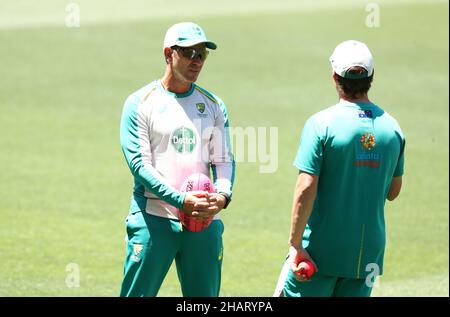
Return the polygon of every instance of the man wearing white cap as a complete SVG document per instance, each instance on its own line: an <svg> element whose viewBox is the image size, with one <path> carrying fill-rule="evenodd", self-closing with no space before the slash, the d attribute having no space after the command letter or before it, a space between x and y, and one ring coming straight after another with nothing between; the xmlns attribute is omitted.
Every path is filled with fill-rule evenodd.
<svg viewBox="0 0 450 317"><path fill-rule="evenodd" d="M120 296L156 296L174 258L183 296L219 296L223 253L222 236L224 227L218 213L228 205L231 199L235 167L229 139L227 109L221 99L195 84L208 54L208 49L215 50L217 45L207 39L202 27L190 22L183 22L171 26L165 35L163 49L166 66L163 78L154 81L130 95L125 102L121 119L120 138L124 156L134 178L134 187L129 214L126 219L127 239L127 253ZM180 192L184 180L192 174L199 173L209 176L212 171L215 192ZM180 211L198 220L214 218L210 225L199 232L190 231L179 220Z"/></svg>
<svg viewBox="0 0 450 317"><path fill-rule="evenodd" d="M339 99L338 104L317 113L308 119L303 129L300 145L293 165L299 170L293 199L289 245L289 253L274 296L298 297L319 296L370 296L375 276L383 274L383 261L385 246L385 236L384 207L386 198L391 201L399 195L402 182L405 141L403 134L396 120L382 109L370 101L367 94L372 83L374 70L371 52L365 44L357 41L345 41L336 47L330 59ZM310 278L301 272L299 263L309 260L315 272Z"/></svg>

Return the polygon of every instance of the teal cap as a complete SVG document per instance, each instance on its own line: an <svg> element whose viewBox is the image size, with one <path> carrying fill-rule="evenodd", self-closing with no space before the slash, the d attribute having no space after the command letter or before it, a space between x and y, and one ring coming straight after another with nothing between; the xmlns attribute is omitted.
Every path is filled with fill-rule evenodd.
<svg viewBox="0 0 450 317"><path fill-rule="evenodd" d="M190 22L182 22L174 25L169 28L166 33L164 40L164 48L169 47L177 46L184 47L188 47L193 46L200 43L205 43L207 48L214 50L218 47L214 42L208 40L205 33L202 28L198 25L194 23Z"/></svg>

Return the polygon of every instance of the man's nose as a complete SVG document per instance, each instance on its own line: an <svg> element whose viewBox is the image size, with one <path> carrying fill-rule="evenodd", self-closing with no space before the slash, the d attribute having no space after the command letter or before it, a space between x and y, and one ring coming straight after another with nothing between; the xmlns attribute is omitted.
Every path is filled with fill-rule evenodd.
<svg viewBox="0 0 450 317"><path fill-rule="evenodd" d="M200 56L196 56L193 60L192 58L192 64L194 64L196 66L201 66L203 63L203 61L201 57Z"/></svg>

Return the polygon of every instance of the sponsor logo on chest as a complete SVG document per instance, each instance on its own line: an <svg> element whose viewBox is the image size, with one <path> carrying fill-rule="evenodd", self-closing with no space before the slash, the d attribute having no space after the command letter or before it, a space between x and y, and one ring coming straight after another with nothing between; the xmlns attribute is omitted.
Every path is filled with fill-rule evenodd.
<svg viewBox="0 0 450 317"><path fill-rule="evenodd" d="M195 134L193 130L189 128L185 127L180 127L174 131L171 137L171 143L176 151L180 153L192 153L194 150L197 144L197 139Z"/></svg>

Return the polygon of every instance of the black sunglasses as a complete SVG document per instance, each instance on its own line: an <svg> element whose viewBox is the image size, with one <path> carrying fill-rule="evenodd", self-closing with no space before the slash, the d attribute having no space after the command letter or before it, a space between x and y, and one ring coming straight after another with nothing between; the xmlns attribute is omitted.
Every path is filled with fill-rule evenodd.
<svg viewBox="0 0 450 317"><path fill-rule="evenodd" d="M209 53L209 52L205 47L203 48L182 47L179 46L173 46L172 49L179 51L183 57L193 60L198 58L202 61L204 61L207 57Z"/></svg>

